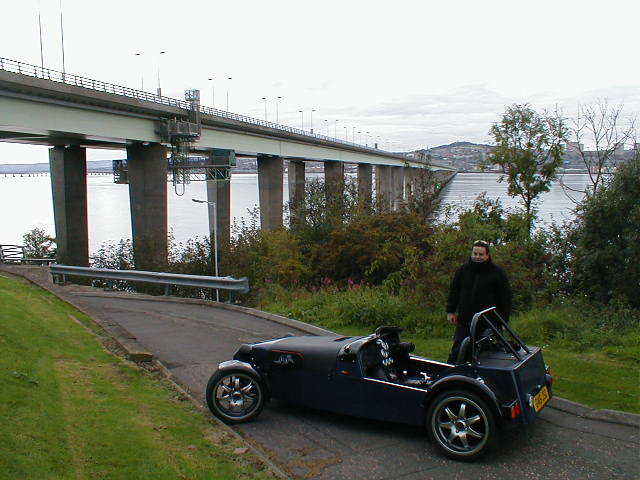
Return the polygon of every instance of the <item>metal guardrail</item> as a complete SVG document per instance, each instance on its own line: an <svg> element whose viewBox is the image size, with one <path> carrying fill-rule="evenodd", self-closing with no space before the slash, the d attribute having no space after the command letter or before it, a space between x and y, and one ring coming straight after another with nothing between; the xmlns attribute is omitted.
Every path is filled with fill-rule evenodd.
<svg viewBox="0 0 640 480"><path fill-rule="evenodd" d="M157 95L144 91L58 71L18 61L0 57L0 69L11 72L52 81L117 95L119 95L183 109L192 110L188 101ZM348 146L355 147L372 152L383 153L403 158L405 155L384 151L379 149L340 139L319 134L311 133L304 130L222 110L204 106L200 106L200 112L206 114L254 125L266 127L285 132Z"/></svg>
<svg viewBox="0 0 640 480"><path fill-rule="evenodd" d="M226 290L233 293L247 293L250 289L247 277L242 278L203 276L158 272L127 270L121 270L63 265L55 264L49 267L54 283L65 285L68 276L78 276L101 279L120 281L142 282L165 286L165 295L169 295L169 289L171 285L186 287L194 287L211 289Z"/></svg>

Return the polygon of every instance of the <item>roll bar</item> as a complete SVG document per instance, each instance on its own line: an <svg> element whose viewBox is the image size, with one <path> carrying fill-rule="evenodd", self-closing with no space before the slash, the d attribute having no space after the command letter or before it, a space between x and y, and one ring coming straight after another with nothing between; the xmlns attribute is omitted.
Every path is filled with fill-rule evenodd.
<svg viewBox="0 0 640 480"><path fill-rule="evenodd" d="M529 349L508 325L500 315L495 306L481 311L475 314L472 319L470 329L470 334L472 346L472 358L475 363L477 361L476 332L481 319L485 321L489 327L497 336L507 349L520 361L523 360L521 356L501 332L504 327L516 343L528 354L531 353ZM491 318L489 317L493 317L493 323Z"/></svg>

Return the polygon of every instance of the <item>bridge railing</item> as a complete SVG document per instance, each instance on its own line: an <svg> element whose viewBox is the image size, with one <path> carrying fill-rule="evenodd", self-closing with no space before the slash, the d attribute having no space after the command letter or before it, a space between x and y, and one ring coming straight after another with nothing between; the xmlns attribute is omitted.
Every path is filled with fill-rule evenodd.
<svg viewBox="0 0 640 480"><path fill-rule="evenodd" d="M65 284L68 276L77 276L108 280L119 282L141 282L165 286L165 295L168 295L172 285L183 287L191 287L222 290L226 290L232 293L247 293L250 289L247 277L240 278L204 276L157 272L130 270L121 270L53 264L49 268L55 284Z"/></svg>
<svg viewBox="0 0 640 480"><path fill-rule="evenodd" d="M9 264L50 264L55 262L55 258L41 258L29 257L27 256L25 247L20 245L8 245L0 245L0 263Z"/></svg>
<svg viewBox="0 0 640 480"><path fill-rule="evenodd" d="M161 96L141 90L105 82L34 65L0 57L0 69L11 72L80 87L112 94L119 95L183 109L191 110L191 105L186 101L165 96ZM309 132L301 129L205 106L200 106L200 112L205 114L237 121L253 125L257 125L299 135L379 153L384 152L379 149L337 138Z"/></svg>

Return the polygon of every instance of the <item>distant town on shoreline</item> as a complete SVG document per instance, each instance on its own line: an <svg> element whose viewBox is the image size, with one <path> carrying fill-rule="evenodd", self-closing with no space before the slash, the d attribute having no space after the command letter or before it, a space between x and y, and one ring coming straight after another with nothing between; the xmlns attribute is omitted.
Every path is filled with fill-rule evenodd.
<svg viewBox="0 0 640 480"><path fill-rule="evenodd" d="M493 146L463 141L435 147L422 149L410 152L398 152L412 159L427 161L434 164L457 168L459 172L489 172L498 170L482 169L481 165L491 153ZM587 171L580 155L580 149L587 155L595 152L584 151L584 147L573 142L568 142L563 162L563 169L565 173L586 173ZM49 172L49 162L44 163L22 164L0 164L0 174L33 174ZM238 158L236 166L232 169L232 173L257 173L256 158ZM87 161L87 172L92 173L109 173L113 171L112 160ZM616 152L616 158L624 162L633 155L633 151L638 148L637 142L632 149L627 150L621 149ZM308 172L322 172L322 162L306 162ZM346 165L346 172L356 171L356 165Z"/></svg>

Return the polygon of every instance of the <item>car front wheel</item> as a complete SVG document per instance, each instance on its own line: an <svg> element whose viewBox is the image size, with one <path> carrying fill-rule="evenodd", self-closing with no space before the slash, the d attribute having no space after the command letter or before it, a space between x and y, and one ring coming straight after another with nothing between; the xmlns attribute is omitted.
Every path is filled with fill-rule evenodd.
<svg viewBox="0 0 640 480"><path fill-rule="evenodd" d="M240 423L248 421L256 417L261 411L264 405L264 389L259 379L252 373L239 369L233 369L222 371L216 371L209 380L205 392L207 404L212 413L226 423Z"/></svg>
<svg viewBox="0 0 640 480"><path fill-rule="evenodd" d="M468 461L474 460L486 452L492 443L496 433L496 426L493 413L482 398L475 394L467 391L449 391L441 394L432 402L427 415L427 428L431 437L442 452L449 457L457 460Z"/></svg>

